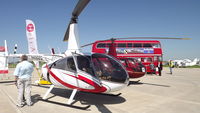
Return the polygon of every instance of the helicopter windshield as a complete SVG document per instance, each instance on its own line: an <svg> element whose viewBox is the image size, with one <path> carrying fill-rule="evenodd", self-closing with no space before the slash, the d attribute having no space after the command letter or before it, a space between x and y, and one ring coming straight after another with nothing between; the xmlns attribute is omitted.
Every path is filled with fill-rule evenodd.
<svg viewBox="0 0 200 113"><path fill-rule="evenodd" d="M110 81L123 83L127 81L128 76L125 70L120 63L113 58L107 55L103 54L96 53L92 55L92 60L94 67L96 71L97 76L101 79Z"/></svg>

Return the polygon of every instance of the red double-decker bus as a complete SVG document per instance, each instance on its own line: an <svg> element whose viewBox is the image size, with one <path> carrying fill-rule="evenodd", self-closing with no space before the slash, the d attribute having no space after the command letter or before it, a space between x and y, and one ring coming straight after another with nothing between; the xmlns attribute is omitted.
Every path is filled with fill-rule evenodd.
<svg viewBox="0 0 200 113"><path fill-rule="evenodd" d="M160 42L156 40L115 40L116 49L118 58L134 58L142 62L145 67L147 72L150 73L155 73L161 75L162 65L162 50ZM109 45L110 47L111 41L109 40L105 40L107 41L97 41L94 43L93 44L92 48L92 52L97 53L108 53Z"/></svg>

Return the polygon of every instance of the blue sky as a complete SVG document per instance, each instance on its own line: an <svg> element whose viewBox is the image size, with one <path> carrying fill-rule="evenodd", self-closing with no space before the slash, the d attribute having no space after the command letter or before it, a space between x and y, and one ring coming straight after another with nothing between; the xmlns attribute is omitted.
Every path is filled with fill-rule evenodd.
<svg viewBox="0 0 200 113"><path fill-rule="evenodd" d="M200 51L199 53L200 45L200 1L198 0L91 0L91 1L79 17L79 28L80 44L82 45L93 42L97 40L102 40L114 37L154 37L183 37L192 38L192 40L160 40L163 48L164 58L165 60L172 59L181 59L188 58L192 59L196 58L200 58ZM73 10L78 0L8 0L0 0L0 45L4 45L4 40L7 40L9 52L13 54L14 45L18 43L18 49L17 53L28 53L27 40L25 30L25 20L30 19L35 22L39 52L42 53L50 53L48 47L54 47L58 52L58 48L64 52L67 48L67 42L62 41ZM83 49L86 52L90 52L92 48L88 47Z"/></svg>

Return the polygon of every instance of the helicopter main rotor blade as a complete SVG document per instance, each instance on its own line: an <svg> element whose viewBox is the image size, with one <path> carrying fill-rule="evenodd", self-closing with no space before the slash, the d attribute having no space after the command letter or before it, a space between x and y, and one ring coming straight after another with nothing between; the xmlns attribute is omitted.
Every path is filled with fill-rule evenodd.
<svg viewBox="0 0 200 113"><path fill-rule="evenodd" d="M68 25L67 30L64 37L63 41L67 41L69 37L69 34L70 24L77 23L78 16L79 16L82 11L90 1L91 0L79 0L79 1L74 9L72 13L72 16L69 24Z"/></svg>
<svg viewBox="0 0 200 113"><path fill-rule="evenodd" d="M77 18L80 14L82 11L90 1L91 0L79 0L79 1L74 9L73 13L72 14L72 18L75 17L73 18Z"/></svg>
<svg viewBox="0 0 200 113"><path fill-rule="evenodd" d="M88 43L90 44L86 44L82 46L81 47L81 48L92 45L93 44L95 43Z"/></svg>
<svg viewBox="0 0 200 113"><path fill-rule="evenodd" d="M184 40L190 40L192 38L181 38L167 37L128 37L126 38L113 38L116 39L171 39Z"/></svg>
<svg viewBox="0 0 200 113"><path fill-rule="evenodd" d="M180 38L166 37L128 37L126 38L113 38L105 40L99 40L99 42L110 41L112 42L116 40L129 39L169 39L182 40L189 40L192 38ZM87 44L86 44L80 47L84 47L89 46L95 43L95 42Z"/></svg>
<svg viewBox="0 0 200 113"><path fill-rule="evenodd" d="M67 41L69 37L69 30L70 24L69 24L66 31L63 41Z"/></svg>

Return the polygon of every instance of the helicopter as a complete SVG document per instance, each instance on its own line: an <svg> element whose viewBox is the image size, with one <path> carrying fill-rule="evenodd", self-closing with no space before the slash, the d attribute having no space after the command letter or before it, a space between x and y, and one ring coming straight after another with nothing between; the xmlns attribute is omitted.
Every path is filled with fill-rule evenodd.
<svg viewBox="0 0 200 113"><path fill-rule="evenodd" d="M71 105L74 97L78 90L79 91L94 93L105 93L107 94L114 91L117 91L127 86L129 82L129 77L123 65L117 60L109 55L97 53L91 54L83 54L80 47L79 43L79 39L77 25L78 24L77 19L80 14L82 11L90 1L91 0L79 0L79 1L74 9L72 13L72 17L69 24L65 34L63 42L64 41L68 41L68 48L65 53L64 57L60 58L56 60L47 62L47 63L42 66L42 70L43 78L48 81L52 83L52 84L48 90L45 94L42 99L46 100L48 95L54 87L55 86L60 86L68 89L72 89L73 90L71 95L67 103L69 105Z"/></svg>

